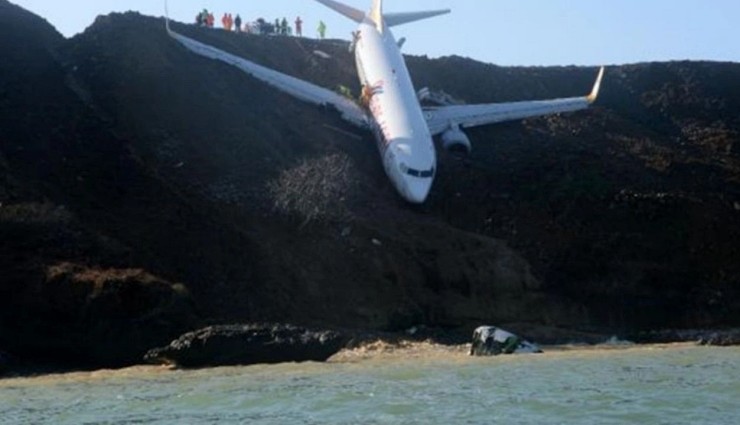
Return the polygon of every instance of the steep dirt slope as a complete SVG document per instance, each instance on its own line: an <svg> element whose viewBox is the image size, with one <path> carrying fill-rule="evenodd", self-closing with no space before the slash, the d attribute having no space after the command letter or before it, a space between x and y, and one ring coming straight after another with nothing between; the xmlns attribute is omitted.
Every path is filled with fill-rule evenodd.
<svg viewBox="0 0 740 425"><path fill-rule="evenodd" d="M93 365L106 365L137 362L145 350L190 328L195 322L194 308L186 289L136 269L148 253L142 253L137 245L125 245L92 223L95 219L108 220L118 225L122 232L136 225L138 216L146 216L147 208L155 208L152 199L157 199L157 212L175 213L184 204L151 175L128 151L126 143L112 133L110 126L74 92L78 89L65 71L59 49L65 40L45 21L3 0L0 4L0 49L3 53L0 78L0 343L5 349L24 357L44 358L54 362Z"/></svg>
<svg viewBox="0 0 740 425"><path fill-rule="evenodd" d="M168 179L195 189L219 209L228 205L263 248L260 278L272 292L299 277L287 294L316 285L317 293L332 294L330 281L354 282L344 297L366 297L357 286L369 288L368 301L381 299L381 306L400 299L417 311L412 320L437 323L503 319L490 300L465 289L497 284L475 276L481 264L465 265L471 257L487 257L472 246L457 229L511 241L535 267L535 274L551 294L564 294L589 310L588 325L624 328L727 323L737 320L738 237L738 109L740 102L736 64L684 63L637 65L609 69L602 99L593 111L472 130L475 152L470 161L458 161L442 153L440 175L429 204L417 211L400 204L384 178L367 134L361 142L329 130L326 124L352 132L332 115L303 105L221 64L195 57L162 35L160 21L120 14L100 21L77 41L79 67L105 107L116 112L121 130L129 132L146 159ZM452 57L436 60L409 58L410 68L419 86L431 86L470 102L566 96L588 92L596 69L562 68L501 68ZM341 83L356 90L352 59L345 44L281 38L248 37L182 26L177 29L211 44L328 87ZM299 229L309 237L292 237L292 228L265 216L275 201L275 190L293 175L338 181L328 204L323 202L330 224ZM353 250L367 256L370 238L398 240L401 253L386 245L380 250L402 266L381 264L376 275L363 273L369 285L351 273L367 267L368 258L354 259ZM465 318L450 313L445 300L448 289L466 299L461 310L474 313ZM94 68L84 61L95 52L109 54L108 68ZM571 313L547 316L556 323L584 319ZM326 157L337 167L336 174L309 173L327 168ZM463 263L440 267L437 260L445 255ZM403 295L408 279L397 276L411 276L413 296ZM332 59L322 60L311 52L318 49L330 54ZM439 238L428 238L427 224L438 230ZM314 252L335 251L330 262ZM350 222L351 238L337 238ZM392 293L387 299L379 296L386 285ZM343 252L348 241L353 243L349 255ZM274 125L289 119L292 126ZM183 166L167 171L167 165Z"/></svg>
<svg viewBox="0 0 740 425"><path fill-rule="evenodd" d="M737 322L740 245L736 243L740 235L740 160L738 148L740 129L740 65L715 63L670 63L633 65L609 69L602 98L592 112L540 119L472 131L477 150L470 166L453 166L452 172L442 173L430 208L440 211L453 226L508 240L533 264L537 274L551 290L590 304L593 321L620 326L662 326ZM579 82L593 74L574 69L503 69L454 58L437 61L412 59L413 68L423 75L451 64L480 83L475 93L448 77L437 84L460 98L510 98L510 91L535 80L527 96L564 95L560 88L571 84L562 74L571 73ZM470 203L484 208L469 208Z"/></svg>
<svg viewBox="0 0 740 425"><path fill-rule="evenodd" d="M192 284L246 289L249 297L232 297L231 289L207 298L211 314L241 320L263 318L349 326L365 326L397 329L420 322L455 325L483 320L519 320L521 312L537 305L537 320L543 320L548 311L560 309L562 301L547 302L523 260L498 241L482 238L451 228L400 202L382 173L370 135L361 133L359 139L336 131L358 132L339 121L335 113L308 107L228 67L192 55L163 34L162 22L132 14L103 17L73 42L68 55L78 69L76 76L88 86L96 103L115 118L116 130L131 140L139 156L175 187L186 188L216 213L231 217L230 228L243 230L253 245L254 282L243 280L236 264L227 268L236 272L231 282L205 281ZM267 58L270 52L282 52L271 65L298 73L306 69L309 78L333 80L351 85L351 64L345 45L284 38L271 39L240 37L218 31L179 27L183 31L194 31L209 42L225 44L229 48ZM334 58L325 62L312 53L319 47Z"/></svg>

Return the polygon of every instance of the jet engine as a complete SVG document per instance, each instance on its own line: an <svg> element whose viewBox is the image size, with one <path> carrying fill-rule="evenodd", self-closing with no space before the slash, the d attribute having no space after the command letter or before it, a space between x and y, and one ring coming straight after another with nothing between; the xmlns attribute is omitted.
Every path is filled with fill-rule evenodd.
<svg viewBox="0 0 740 425"><path fill-rule="evenodd" d="M470 140L466 134L457 126L455 126L442 133L441 137L443 148L447 151L455 155L466 156L470 154L472 147Z"/></svg>

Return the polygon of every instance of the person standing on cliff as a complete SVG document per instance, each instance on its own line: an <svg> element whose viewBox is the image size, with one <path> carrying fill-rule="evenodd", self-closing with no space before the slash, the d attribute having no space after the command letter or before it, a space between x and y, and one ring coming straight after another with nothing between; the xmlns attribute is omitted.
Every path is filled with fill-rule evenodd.
<svg viewBox="0 0 740 425"><path fill-rule="evenodd" d="M234 21L234 27L236 32L239 33L241 32L242 24L242 20L239 14L238 13Z"/></svg>
<svg viewBox="0 0 740 425"><path fill-rule="evenodd" d="M281 22L281 31L283 35L288 35L289 33L289 25L287 19L284 17Z"/></svg>
<svg viewBox="0 0 740 425"><path fill-rule="evenodd" d="M295 24L296 35L299 37L302 37L302 26L303 22L300 17L299 15L296 19Z"/></svg>
<svg viewBox="0 0 740 425"><path fill-rule="evenodd" d="M325 39L326 32L327 28L326 24L322 21L319 22L318 31L319 37L321 40Z"/></svg>
<svg viewBox="0 0 740 425"><path fill-rule="evenodd" d="M197 20L199 26L208 26L208 21L209 13L207 9L203 9L199 14Z"/></svg>

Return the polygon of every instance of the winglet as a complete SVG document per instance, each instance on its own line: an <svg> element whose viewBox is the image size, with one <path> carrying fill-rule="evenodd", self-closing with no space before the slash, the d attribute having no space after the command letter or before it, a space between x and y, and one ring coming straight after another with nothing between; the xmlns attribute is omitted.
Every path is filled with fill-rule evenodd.
<svg viewBox="0 0 740 425"><path fill-rule="evenodd" d="M605 70L605 67L601 66L597 79L591 93L587 97L588 103L594 103L597 99L599 95L601 85Z"/></svg>
<svg viewBox="0 0 740 425"><path fill-rule="evenodd" d="M166 29L168 33L172 33L170 26L169 11L168 4L168 0L165 0L164 4L165 8L165 15Z"/></svg>

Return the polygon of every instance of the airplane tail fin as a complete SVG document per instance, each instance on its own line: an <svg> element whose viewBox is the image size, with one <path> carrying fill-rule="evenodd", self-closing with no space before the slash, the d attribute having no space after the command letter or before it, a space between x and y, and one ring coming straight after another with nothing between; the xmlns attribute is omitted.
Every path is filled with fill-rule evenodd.
<svg viewBox="0 0 740 425"><path fill-rule="evenodd" d="M373 0L372 8L369 15L372 20L376 25L379 32L383 33L384 21L383 10L382 4L383 4L382 0Z"/></svg>

